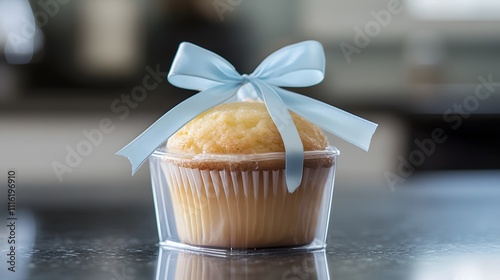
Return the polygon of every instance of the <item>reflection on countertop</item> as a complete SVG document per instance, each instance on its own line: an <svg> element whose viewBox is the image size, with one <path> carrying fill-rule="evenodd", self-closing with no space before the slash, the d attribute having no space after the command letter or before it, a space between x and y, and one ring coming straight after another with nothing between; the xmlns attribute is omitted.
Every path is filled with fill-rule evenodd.
<svg viewBox="0 0 500 280"><path fill-rule="evenodd" d="M196 280L205 280L218 279L222 280L237 279L316 279L329 279L328 265L325 251L289 254L261 255L237 256L220 256L200 254L171 250L160 247L155 280L187 279Z"/></svg>

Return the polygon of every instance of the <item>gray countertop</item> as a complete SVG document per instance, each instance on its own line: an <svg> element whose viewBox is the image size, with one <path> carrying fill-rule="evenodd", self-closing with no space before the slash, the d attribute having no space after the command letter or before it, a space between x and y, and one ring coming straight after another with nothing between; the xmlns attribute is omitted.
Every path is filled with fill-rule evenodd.
<svg viewBox="0 0 500 280"><path fill-rule="evenodd" d="M500 279L500 171L490 172L451 172L417 175L395 191L375 192L339 187L335 192L327 249L320 252L272 256L218 257L161 249L157 244L156 224L152 205L141 208L85 209L18 209L16 235L19 246L16 250L16 272L8 271L6 240L2 238L0 274L0 279L93 279L114 280L165 279L392 279L435 280Z"/></svg>

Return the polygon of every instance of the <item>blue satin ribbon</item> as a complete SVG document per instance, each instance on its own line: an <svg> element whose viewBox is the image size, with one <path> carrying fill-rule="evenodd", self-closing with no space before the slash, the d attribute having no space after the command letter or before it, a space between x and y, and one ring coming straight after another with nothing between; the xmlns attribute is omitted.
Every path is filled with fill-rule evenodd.
<svg viewBox="0 0 500 280"><path fill-rule="evenodd" d="M201 92L187 99L166 113L133 141L116 153L128 158L132 165L132 175L143 164L156 148L188 122L203 112L234 97L242 85L250 84L259 98L263 100L272 119L276 125L284 143L286 154L286 181L289 192L293 192L301 184L304 157L303 146L288 109L293 111L327 131L367 151L377 125L376 124L314 99L280 88L281 87L308 87L319 83L324 79L325 58L322 45L315 41L304 41L280 49L267 57L255 70L252 74L239 74L229 62L217 54L190 43L181 43L174 59L167 78L170 83L181 88L196 90Z"/></svg>

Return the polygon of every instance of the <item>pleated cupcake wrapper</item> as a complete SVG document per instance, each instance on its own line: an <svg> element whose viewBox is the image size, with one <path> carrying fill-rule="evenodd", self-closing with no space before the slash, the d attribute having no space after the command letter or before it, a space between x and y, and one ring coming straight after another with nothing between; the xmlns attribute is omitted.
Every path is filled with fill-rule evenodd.
<svg viewBox="0 0 500 280"><path fill-rule="evenodd" d="M252 248L298 246L309 244L314 239L318 225L318 217L321 211L323 192L332 185L334 165L330 167L304 168L303 180L299 188L293 193L288 192L285 182L285 173L283 169L277 170L244 171L216 170L204 170L182 167L167 161L161 161L161 166L166 178L170 190L177 231L181 242L192 245L222 248Z"/></svg>

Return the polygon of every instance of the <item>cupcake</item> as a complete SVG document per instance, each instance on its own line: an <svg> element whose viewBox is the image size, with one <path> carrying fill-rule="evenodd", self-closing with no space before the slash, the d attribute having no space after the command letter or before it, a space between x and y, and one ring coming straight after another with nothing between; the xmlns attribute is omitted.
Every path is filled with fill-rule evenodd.
<svg viewBox="0 0 500 280"><path fill-rule="evenodd" d="M329 145L326 137L318 127L295 113L291 113L304 147L304 169L301 185L292 193L287 189L285 177L285 150L282 138L263 102L237 102L223 104L212 108L199 115L169 138L163 151L157 151L153 156L152 164L158 164L158 170L152 167L153 177L162 176L168 186L153 182L153 187L161 190L154 192L158 217L169 216L164 212L173 211L173 221L169 221L166 227L160 229L160 238L175 235L181 243L196 246L238 249L287 247L298 247L310 244L317 238L324 243L329 214L337 150Z"/></svg>

